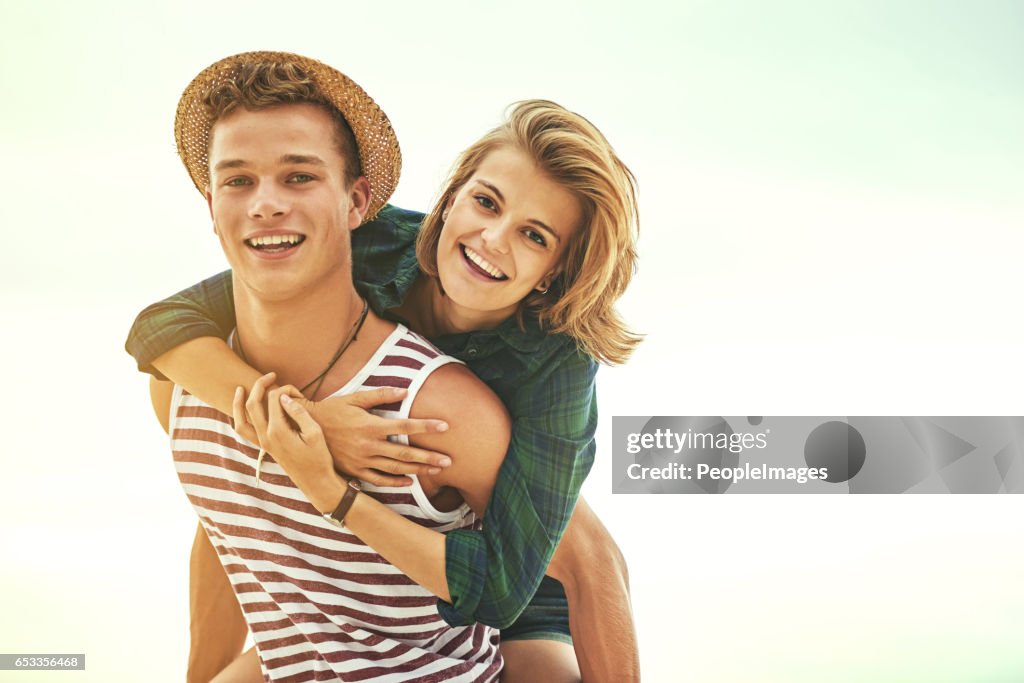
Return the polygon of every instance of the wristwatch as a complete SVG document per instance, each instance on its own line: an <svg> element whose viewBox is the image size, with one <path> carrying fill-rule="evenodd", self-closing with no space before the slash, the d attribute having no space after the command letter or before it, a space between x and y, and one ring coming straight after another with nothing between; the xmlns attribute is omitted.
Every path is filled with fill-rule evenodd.
<svg viewBox="0 0 1024 683"><path fill-rule="evenodd" d="M348 480L346 491L338 505L332 513L328 513L323 514L324 519L336 526L340 528L345 528L344 519L353 504L356 497L362 490L361 483L359 480L353 478Z"/></svg>

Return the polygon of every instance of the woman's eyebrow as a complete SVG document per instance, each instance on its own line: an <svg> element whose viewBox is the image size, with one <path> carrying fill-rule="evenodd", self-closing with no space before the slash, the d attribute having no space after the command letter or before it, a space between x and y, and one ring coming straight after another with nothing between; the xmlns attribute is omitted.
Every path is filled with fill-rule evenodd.
<svg viewBox="0 0 1024 683"><path fill-rule="evenodd" d="M531 218L526 220L549 232L558 241L562 241L559 233L550 226L536 218ZM483 179L477 178L476 181L489 189L496 194L498 198L502 203L506 200L500 190L492 183Z"/></svg>
<svg viewBox="0 0 1024 683"><path fill-rule="evenodd" d="M477 178L476 181L489 189L496 194L499 200L503 202L506 200L500 190L492 183L486 180Z"/></svg>

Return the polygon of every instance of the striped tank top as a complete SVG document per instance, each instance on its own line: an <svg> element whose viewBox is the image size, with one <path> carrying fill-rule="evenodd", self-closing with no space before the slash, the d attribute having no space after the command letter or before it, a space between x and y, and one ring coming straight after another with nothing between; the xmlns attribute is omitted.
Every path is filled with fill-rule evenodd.
<svg viewBox="0 0 1024 683"><path fill-rule="evenodd" d="M271 681L496 681L501 667L497 630L480 624L452 628L438 615L435 596L421 588L354 535L327 522L268 453L264 457L258 489L254 484L258 448L234 432L230 418L175 386L171 410L171 443L177 474L227 572L254 639L265 678ZM445 356L419 336L399 325L365 366L335 395L383 386L408 388L407 398L373 411L385 417L407 417L419 387L434 369L455 360ZM415 477L412 486L379 488L366 483L363 490L408 519L440 532L477 526L477 520L466 504L451 512L435 510Z"/></svg>

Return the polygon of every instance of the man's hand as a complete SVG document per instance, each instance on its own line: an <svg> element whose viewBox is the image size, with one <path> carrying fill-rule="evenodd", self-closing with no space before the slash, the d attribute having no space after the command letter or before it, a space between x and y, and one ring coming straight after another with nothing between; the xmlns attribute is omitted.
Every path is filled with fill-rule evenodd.
<svg viewBox="0 0 1024 683"><path fill-rule="evenodd" d="M390 435L408 435L446 432L449 426L444 421L431 419L392 419L380 417L369 412L374 407L402 401L408 392L404 389L385 387L326 399L320 402L309 402L293 396L312 416L321 428L337 469L345 475L379 486L406 486L412 483L407 474L436 475L451 464L451 459L445 454L388 441Z"/></svg>
<svg viewBox="0 0 1024 683"><path fill-rule="evenodd" d="M375 407L400 402L406 397L407 389L383 387L329 398L321 402L310 401L296 391L288 391L288 395L310 414L320 427L336 468L342 475L380 486L406 486L413 483L407 474L436 475L451 464L451 459L444 453L388 441L388 436L442 433L448 431L448 425L444 420L428 419L403 419L383 418L368 411ZM246 413L244 420L234 419L235 430L244 438L253 443L261 443ZM270 392L280 388L265 376L261 380L263 402L262 413L267 414L266 398ZM253 402L253 395L249 391L246 406Z"/></svg>
<svg viewBox="0 0 1024 683"><path fill-rule="evenodd" d="M275 462L283 468L291 479L315 506L322 511L336 501L332 492L338 488L338 477L320 427L296 401L302 394L292 385L271 389L276 375L270 372L255 382L246 399L246 393L241 386L236 389L233 404L233 418L236 425L248 423L255 432L261 449L273 454ZM285 414L284 404L288 406L291 417ZM283 404L282 397L289 403ZM302 415L295 419L300 410Z"/></svg>

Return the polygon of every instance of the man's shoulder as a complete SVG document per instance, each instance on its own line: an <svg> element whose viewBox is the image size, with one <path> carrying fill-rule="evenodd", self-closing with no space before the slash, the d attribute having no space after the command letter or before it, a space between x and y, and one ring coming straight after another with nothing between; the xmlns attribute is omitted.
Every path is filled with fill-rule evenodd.
<svg viewBox="0 0 1024 683"><path fill-rule="evenodd" d="M456 488L475 512L483 514L508 447L511 431L511 420L502 402L488 387L461 363L448 363L435 369L425 381L412 406L411 417L441 419L449 424L447 432L415 435L411 438L413 445L447 454L451 457L452 464L435 477L427 477L435 483Z"/></svg>
<svg viewBox="0 0 1024 683"><path fill-rule="evenodd" d="M475 415L493 413L500 417L507 414L504 405L494 392L459 360L446 354L425 337L405 327L393 325L383 363L405 367L418 386L410 412L411 417L430 417L447 420L441 413L458 415L464 412ZM425 414L432 409L436 414Z"/></svg>
<svg viewBox="0 0 1024 683"><path fill-rule="evenodd" d="M417 395L412 411L414 417L431 417L441 419L455 419L461 421L479 420L488 425L497 427L508 422L508 415L504 405L495 393L463 364L446 356L440 356L441 365L431 372Z"/></svg>

